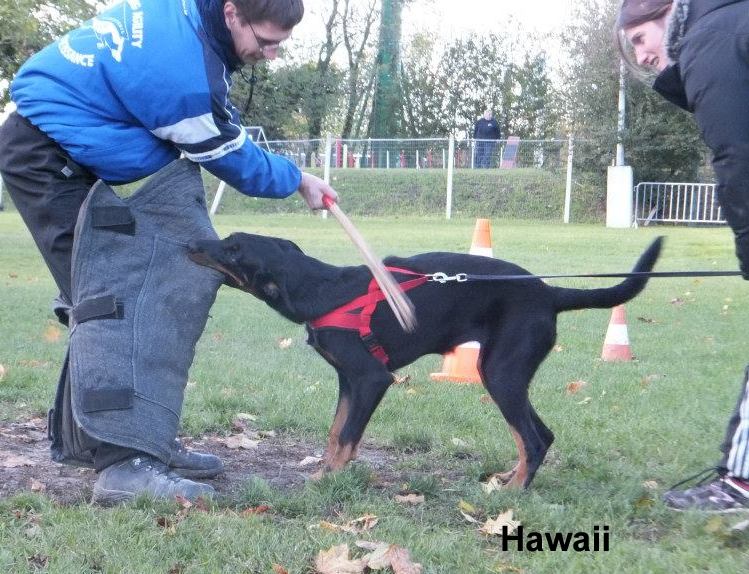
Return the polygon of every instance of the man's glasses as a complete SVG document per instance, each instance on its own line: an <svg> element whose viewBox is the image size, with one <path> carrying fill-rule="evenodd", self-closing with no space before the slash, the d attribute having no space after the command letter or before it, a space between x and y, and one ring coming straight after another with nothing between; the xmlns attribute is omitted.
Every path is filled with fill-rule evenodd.
<svg viewBox="0 0 749 574"><path fill-rule="evenodd" d="M260 51L264 52L275 50L280 48L281 42L277 41L269 40L258 36L254 29L251 22L248 21L248 24L252 32L257 44Z"/></svg>

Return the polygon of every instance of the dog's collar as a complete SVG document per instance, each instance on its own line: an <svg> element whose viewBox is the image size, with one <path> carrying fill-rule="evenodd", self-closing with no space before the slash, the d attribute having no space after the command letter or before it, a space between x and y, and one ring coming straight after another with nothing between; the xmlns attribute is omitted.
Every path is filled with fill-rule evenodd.
<svg viewBox="0 0 749 574"><path fill-rule="evenodd" d="M379 302L385 300L385 295L376 281L372 279L368 287L367 293L362 295L324 315L307 323L311 330L326 328L331 328L357 331L370 352L374 357L387 366L389 358L385 350L373 334L371 328L371 318ZM429 280L429 276L409 270L395 267L386 267L391 273L411 276L415 278L399 283L400 287L404 292L424 284Z"/></svg>

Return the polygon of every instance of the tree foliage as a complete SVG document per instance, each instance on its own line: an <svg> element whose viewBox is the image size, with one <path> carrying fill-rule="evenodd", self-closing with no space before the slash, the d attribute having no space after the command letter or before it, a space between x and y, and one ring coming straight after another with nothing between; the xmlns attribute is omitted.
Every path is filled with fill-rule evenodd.
<svg viewBox="0 0 749 574"><path fill-rule="evenodd" d="M18 69L31 55L83 21L93 16L95 12L94 3L86 0L0 0L0 81L10 82ZM9 96L7 90L3 90L0 99L1 104L7 103Z"/></svg>
<svg viewBox="0 0 749 574"><path fill-rule="evenodd" d="M579 0L573 20L562 34L569 58L563 74L562 104L568 129L579 139L585 140L585 145L576 147L576 158L589 171L603 177L614 156L618 135L617 131L620 58L614 44L613 30L616 11L620 3L616 0ZM693 180L697 175L705 151L692 117L663 100L649 88L628 75L626 81L626 127L623 139L626 162L633 166L637 181L652 180Z"/></svg>
<svg viewBox="0 0 749 574"><path fill-rule="evenodd" d="M493 109L504 135L514 135L528 139L543 139L555 135L557 120L554 92L546 64L546 57L543 52L523 48L510 37L494 35L483 37L458 38L442 47L437 46L432 36L422 33L413 38L406 52L403 67L404 113L408 135L415 137L443 136L449 133L461 135L471 134L475 120L486 108Z"/></svg>

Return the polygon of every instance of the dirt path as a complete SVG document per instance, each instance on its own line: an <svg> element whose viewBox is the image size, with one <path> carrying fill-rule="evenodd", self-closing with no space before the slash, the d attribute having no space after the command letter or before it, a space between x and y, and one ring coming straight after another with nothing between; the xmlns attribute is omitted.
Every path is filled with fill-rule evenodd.
<svg viewBox="0 0 749 574"><path fill-rule="evenodd" d="M24 421L0 423L0 499L26 491L41 492L60 504L75 504L89 501L96 474L91 470L58 464L50 461L45 419L32 419ZM280 435L261 438L256 449L229 448L223 443L225 437L209 435L198 439L183 438L184 445L220 456L225 463L225 472L210 482L221 494L232 494L251 476L257 476L276 488L283 490L301 488L312 473L319 469L319 464L299 465L308 457L321 457L323 445L309 444L291 436ZM366 462L376 474L378 484L385 488L401 484L407 478L392 470L403 453L362 445L358 459ZM423 472L433 474L434 469L424 469Z"/></svg>

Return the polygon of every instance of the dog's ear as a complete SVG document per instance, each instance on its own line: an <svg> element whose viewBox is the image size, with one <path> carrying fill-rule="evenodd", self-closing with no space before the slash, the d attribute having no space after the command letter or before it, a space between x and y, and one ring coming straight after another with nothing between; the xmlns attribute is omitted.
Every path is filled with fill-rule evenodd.
<svg viewBox="0 0 749 574"><path fill-rule="evenodd" d="M303 253L302 249L295 243L289 240L281 239L279 241L279 245L283 250L288 251L293 251Z"/></svg>
<svg viewBox="0 0 749 574"><path fill-rule="evenodd" d="M257 283L260 290L268 301L276 301L282 296L282 290L278 283L273 278L270 274L264 274L258 279Z"/></svg>

